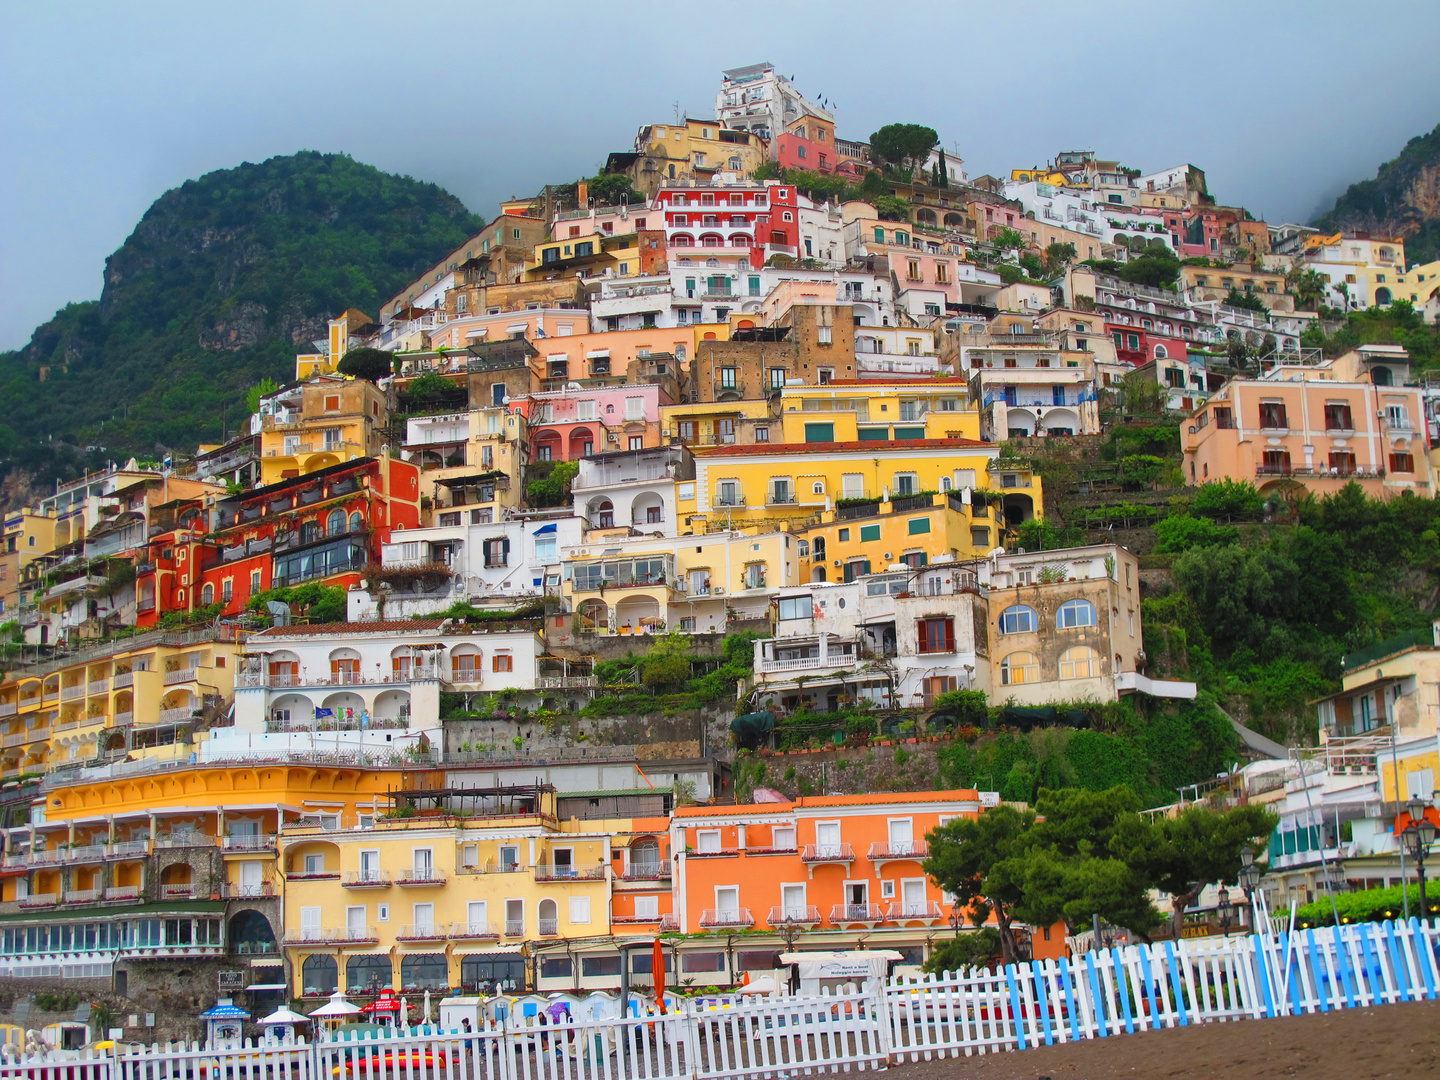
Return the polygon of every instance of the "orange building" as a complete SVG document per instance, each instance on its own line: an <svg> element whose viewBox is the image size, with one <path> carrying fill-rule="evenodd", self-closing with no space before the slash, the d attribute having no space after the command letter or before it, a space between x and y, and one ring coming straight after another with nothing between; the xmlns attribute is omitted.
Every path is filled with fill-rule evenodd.
<svg viewBox="0 0 1440 1080"><path fill-rule="evenodd" d="M691 806L676 809L671 823L671 850L675 852L674 919L683 934L713 934L717 945L686 945L706 966L709 981L738 980L746 970L769 969L779 943L801 949L883 948L899 950L906 964L921 965L935 936L949 933L954 905L920 867L928 852L927 833L955 817L976 817L982 810L981 794L971 789L928 792L805 797L792 801L739 806ZM1036 932L1033 943L1036 956L1063 955L1063 930ZM689 951L680 953L680 977L688 977Z"/></svg>

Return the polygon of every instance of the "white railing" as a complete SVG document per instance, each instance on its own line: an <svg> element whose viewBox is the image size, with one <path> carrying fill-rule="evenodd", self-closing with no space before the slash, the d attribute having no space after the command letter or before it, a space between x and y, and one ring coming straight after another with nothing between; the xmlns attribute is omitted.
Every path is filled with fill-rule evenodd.
<svg viewBox="0 0 1440 1080"><path fill-rule="evenodd" d="M67 701L74 700L84 697L86 692L86 687L82 684L79 685L63 687L61 691L61 701Z"/></svg>
<svg viewBox="0 0 1440 1080"><path fill-rule="evenodd" d="M133 723L133 711L123 711L115 713L114 720L114 725L117 727L125 726Z"/></svg>
<svg viewBox="0 0 1440 1080"><path fill-rule="evenodd" d="M233 850L252 850L256 851L274 849L278 837L268 834L239 834L223 836L221 846L226 849Z"/></svg>
<svg viewBox="0 0 1440 1080"><path fill-rule="evenodd" d="M183 722L192 718L196 710L196 706L189 705L159 710L159 723L171 724Z"/></svg>
<svg viewBox="0 0 1440 1080"><path fill-rule="evenodd" d="M126 672L116 674L113 679L113 685L115 689L119 689L133 686L134 678L133 672Z"/></svg>
<svg viewBox="0 0 1440 1080"><path fill-rule="evenodd" d="M171 671L167 671L163 678L164 685L173 685L193 681L197 678L197 669L193 667L189 667Z"/></svg>
<svg viewBox="0 0 1440 1080"><path fill-rule="evenodd" d="M632 1080L765 1080L779 1076L879 1070L891 1065L1030 1048L1212 1022L1252 1021L1440 998L1439 928L1413 920L1231 938L1186 939L1084 952L1076 958L1005 965L998 969L865 981L863 987L816 995L721 996L691 1001L670 997L663 1015L648 996L633 993L620 1016L596 1020L574 1008L556 1018L545 1007L527 1018L512 998L482 1002L471 1032L403 1028L377 1033L322 1034L313 1045L300 1041L259 1045L228 1040L207 1048L120 1046L117 1059L57 1050L23 1061L26 1078L62 1062L73 1080L128 1080L149 1076L271 1076L310 1080L363 1074L369 1080L557 1080L599 1076ZM289 943L355 941L374 928L287 931Z"/></svg>
<svg viewBox="0 0 1440 1080"><path fill-rule="evenodd" d="M87 692L90 694L101 694L107 692L109 688L109 679L91 680L87 685Z"/></svg>
<svg viewBox="0 0 1440 1080"><path fill-rule="evenodd" d="M832 652L814 656L780 659L761 659L759 667L761 672L774 672L813 668L827 668L848 667L858 662L857 656L851 653Z"/></svg>

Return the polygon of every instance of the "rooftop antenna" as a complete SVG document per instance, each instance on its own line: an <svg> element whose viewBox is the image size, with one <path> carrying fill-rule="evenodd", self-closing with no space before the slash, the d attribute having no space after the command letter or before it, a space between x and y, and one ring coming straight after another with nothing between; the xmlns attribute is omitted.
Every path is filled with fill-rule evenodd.
<svg viewBox="0 0 1440 1080"><path fill-rule="evenodd" d="M681 110L680 103L677 101L672 102L675 114L675 122L678 124L681 120Z"/></svg>

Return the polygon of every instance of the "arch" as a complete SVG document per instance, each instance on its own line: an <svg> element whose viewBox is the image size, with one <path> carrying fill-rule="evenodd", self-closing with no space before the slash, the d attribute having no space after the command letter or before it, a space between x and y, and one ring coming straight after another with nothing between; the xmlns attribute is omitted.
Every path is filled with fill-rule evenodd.
<svg viewBox="0 0 1440 1080"><path fill-rule="evenodd" d="M720 234L714 233L704 233L699 238L700 246L708 248L719 247L724 246L724 239Z"/></svg>
<svg viewBox="0 0 1440 1080"><path fill-rule="evenodd" d="M347 992L373 991L392 987L393 979L393 971L390 956L382 954L363 954L351 956L347 959L345 980Z"/></svg>
<svg viewBox="0 0 1440 1080"><path fill-rule="evenodd" d="M1027 651L1020 651L1007 655L1001 662L1001 681L1003 685L1019 685L1040 681L1040 671L1038 662L1034 654Z"/></svg>
<svg viewBox="0 0 1440 1080"><path fill-rule="evenodd" d="M1038 619L1033 608L1025 605L1013 605L1003 610L999 618L999 629L1002 634L1029 633L1034 632L1038 629Z"/></svg>
<svg viewBox="0 0 1440 1080"><path fill-rule="evenodd" d="M562 452L563 445L560 433L552 429L544 429L532 436L531 443L536 460L559 460Z"/></svg>
<svg viewBox="0 0 1440 1080"><path fill-rule="evenodd" d="M339 536L346 532L347 516L343 508L335 508L326 517L326 536Z"/></svg>
<svg viewBox="0 0 1440 1080"><path fill-rule="evenodd" d="M661 847L658 840L650 835L634 838L629 847L629 864L632 874L638 871L643 875L648 869L658 872L661 859Z"/></svg>
<svg viewBox="0 0 1440 1080"><path fill-rule="evenodd" d="M827 568L822 565L817 565L812 568L811 575L811 581L819 583L827 582Z"/></svg>
<svg viewBox="0 0 1440 1080"><path fill-rule="evenodd" d="M1008 437L1027 437L1035 434L1037 425L1035 415L1032 411L1022 408L1011 407L1006 410L1005 419ZM996 437L1003 437L997 431Z"/></svg>
<svg viewBox="0 0 1440 1080"><path fill-rule="evenodd" d="M951 477L947 476L942 476L940 479L940 490L943 492L948 492L952 490L953 484Z"/></svg>
<svg viewBox="0 0 1440 1080"><path fill-rule="evenodd" d="M173 689L163 696L160 707L163 720L166 713L172 710L188 710L192 712L200 707L199 702L188 689ZM189 719L188 715L180 719Z"/></svg>
<svg viewBox="0 0 1440 1080"><path fill-rule="evenodd" d="M310 727L315 719L314 703L308 696L301 694L285 694L270 702L270 719L289 727Z"/></svg>
<svg viewBox="0 0 1440 1080"><path fill-rule="evenodd" d="M1076 411L1066 408L1053 408L1045 411L1043 421L1046 434L1059 435L1073 435L1080 433L1080 419Z"/></svg>
<svg viewBox="0 0 1440 1080"><path fill-rule="evenodd" d="M1098 678L1103 674L1102 658L1096 650L1088 646L1080 645L1068 649L1061 655L1059 663L1059 680L1067 680Z"/></svg>
<svg viewBox="0 0 1440 1080"><path fill-rule="evenodd" d="M350 514L349 519L349 528L351 532L361 532L364 527L364 517L361 512L355 511Z"/></svg>
<svg viewBox="0 0 1440 1080"><path fill-rule="evenodd" d="M306 958L302 965L302 994L309 996L329 995L338 989L338 966L333 955L315 954Z"/></svg>
<svg viewBox="0 0 1440 1080"><path fill-rule="evenodd" d="M938 223L936 212L926 207L920 207L915 210L915 219L918 223L929 224L933 225Z"/></svg>
<svg viewBox="0 0 1440 1080"><path fill-rule="evenodd" d="M824 536L816 536L812 543L813 557L818 560L826 559L826 540Z"/></svg>
<svg viewBox="0 0 1440 1080"><path fill-rule="evenodd" d="M653 627L659 620L661 612L657 600L649 596L631 596L620 600L615 609L616 625L623 627L628 626L632 628Z"/></svg>
<svg viewBox="0 0 1440 1080"><path fill-rule="evenodd" d="M816 481L812 483L812 495L823 495L825 491L824 481Z"/></svg>
<svg viewBox="0 0 1440 1080"><path fill-rule="evenodd" d="M665 519L665 512L664 500L659 494L652 492L646 492L634 498L631 508L632 525L638 526L663 524Z"/></svg>
<svg viewBox="0 0 1440 1080"><path fill-rule="evenodd" d="M593 453L595 438L593 431L587 427L578 427L571 430L569 434L569 458L573 460L584 456L588 453Z"/></svg>
<svg viewBox="0 0 1440 1080"><path fill-rule="evenodd" d="M1034 515L1034 503L1031 496L1022 494L1006 494L1001 502L1006 525L1010 527L1018 526L1022 522L1033 519Z"/></svg>
<svg viewBox="0 0 1440 1080"><path fill-rule="evenodd" d="M1376 366L1371 369L1371 377L1372 385L1381 386L1388 386L1393 385L1393 376L1391 371L1388 367L1380 366Z"/></svg>
<svg viewBox="0 0 1440 1080"><path fill-rule="evenodd" d="M358 694L348 691L328 694L321 703L321 708L330 712L323 716L317 711L318 724L322 729L337 730L347 725L360 723L365 707L364 699Z"/></svg>
<svg viewBox="0 0 1440 1080"><path fill-rule="evenodd" d="M751 246L753 242L752 238L749 234L741 233L735 233L730 235L729 240L731 246L742 247L747 247Z"/></svg>
<svg viewBox="0 0 1440 1080"><path fill-rule="evenodd" d="M1382 286L1376 289L1375 296L1375 305L1388 305L1392 303L1392 294L1388 287Z"/></svg>
<svg viewBox="0 0 1440 1080"><path fill-rule="evenodd" d="M260 912L252 909L245 909L236 913L230 920L227 932L227 941L235 951L242 953L253 953L272 954L278 951L277 941L272 927L268 919Z"/></svg>
<svg viewBox="0 0 1440 1080"><path fill-rule="evenodd" d="M160 881L162 885L188 885L193 884L193 869L187 862L175 862L163 868L160 875Z"/></svg>
<svg viewBox="0 0 1440 1080"><path fill-rule="evenodd" d="M421 953L403 956L401 963L401 990L426 990L449 989L448 962L443 953Z"/></svg>
<svg viewBox="0 0 1440 1080"><path fill-rule="evenodd" d="M750 319L739 319L736 325L738 329L749 329L754 327L754 321Z"/></svg>
<svg viewBox="0 0 1440 1080"><path fill-rule="evenodd" d="M592 527L603 528L614 528L614 506L610 499L601 497L590 501L587 507L586 516Z"/></svg>
<svg viewBox="0 0 1440 1080"><path fill-rule="evenodd" d="M201 606L209 606L214 603L215 589L213 583L208 582L202 587L201 598Z"/></svg>
<svg viewBox="0 0 1440 1080"><path fill-rule="evenodd" d="M582 602L577 609L577 614L581 622L582 627L587 627L592 629L605 630L609 628L609 617L608 608L604 601L592 598Z"/></svg>
<svg viewBox="0 0 1440 1080"><path fill-rule="evenodd" d="M553 935L558 933L558 906L554 898L546 898L539 901L537 908L537 930L542 935Z"/></svg>
<svg viewBox="0 0 1440 1080"><path fill-rule="evenodd" d="M1065 602L1058 608L1056 618L1057 629L1073 629L1096 626L1098 623L1096 607L1089 600L1076 599Z"/></svg>
<svg viewBox="0 0 1440 1080"><path fill-rule="evenodd" d="M1165 345L1161 344L1156 344L1154 348L1154 355L1155 359L1168 359L1168 352Z"/></svg>
<svg viewBox="0 0 1440 1080"><path fill-rule="evenodd" d="M692 236L686 233L677 233L670 238L667 242L668 246L677 247L689 247L694 246L694 240Z"/></svg>
<svg viewBox="0 0 1440 1080"><path fill-rule="evenodd" d="M390 689L382 692L375 698L373 716L374 721L393 721L408 720L410 713L411 694L407 691L398 689Z"/></svg>

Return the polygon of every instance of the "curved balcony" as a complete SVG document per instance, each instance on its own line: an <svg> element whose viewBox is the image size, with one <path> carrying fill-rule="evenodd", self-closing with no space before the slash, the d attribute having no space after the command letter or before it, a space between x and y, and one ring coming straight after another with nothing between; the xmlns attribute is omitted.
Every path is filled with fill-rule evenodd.
<svg viewBox="0 0 1440 1080"><path fill-rule="evenodd" d="M884 909L878 904L845 904L833 906L830 916L830 923L835 926L858 924L872 926L885 920Z"/></svg>
<svg viewBox="0 0 1440 1080"><path fill-rule="evenodd" d="M820 910L817 906L774 906L770 910L767 922L771 927L798 926L807 929L813 928L822 921Z"/></svg>
<svg viewBox="0 0 1440 1080"><path fill-rule="evenodd" d="M703 929L722 929L753 928L756 923L750 909L741 908L724 910L714 909L705 909L701 914L698 925Z"/></svg>
<svg viewBox="0 0 1440 1080"><path fill-rule="evenodd" d="M370 888L374 889L391 887L392 881L389 872L377 870L346 871L341 886L348 888Z"/></svg>
<svg viewBox="0 0 1440 1080"><path fill-rule="evenodd" d="M837 863L851 863L856 859L851 845L847 843L839 844L806 844L801 851L801 863L812 864Z"/></svg>

